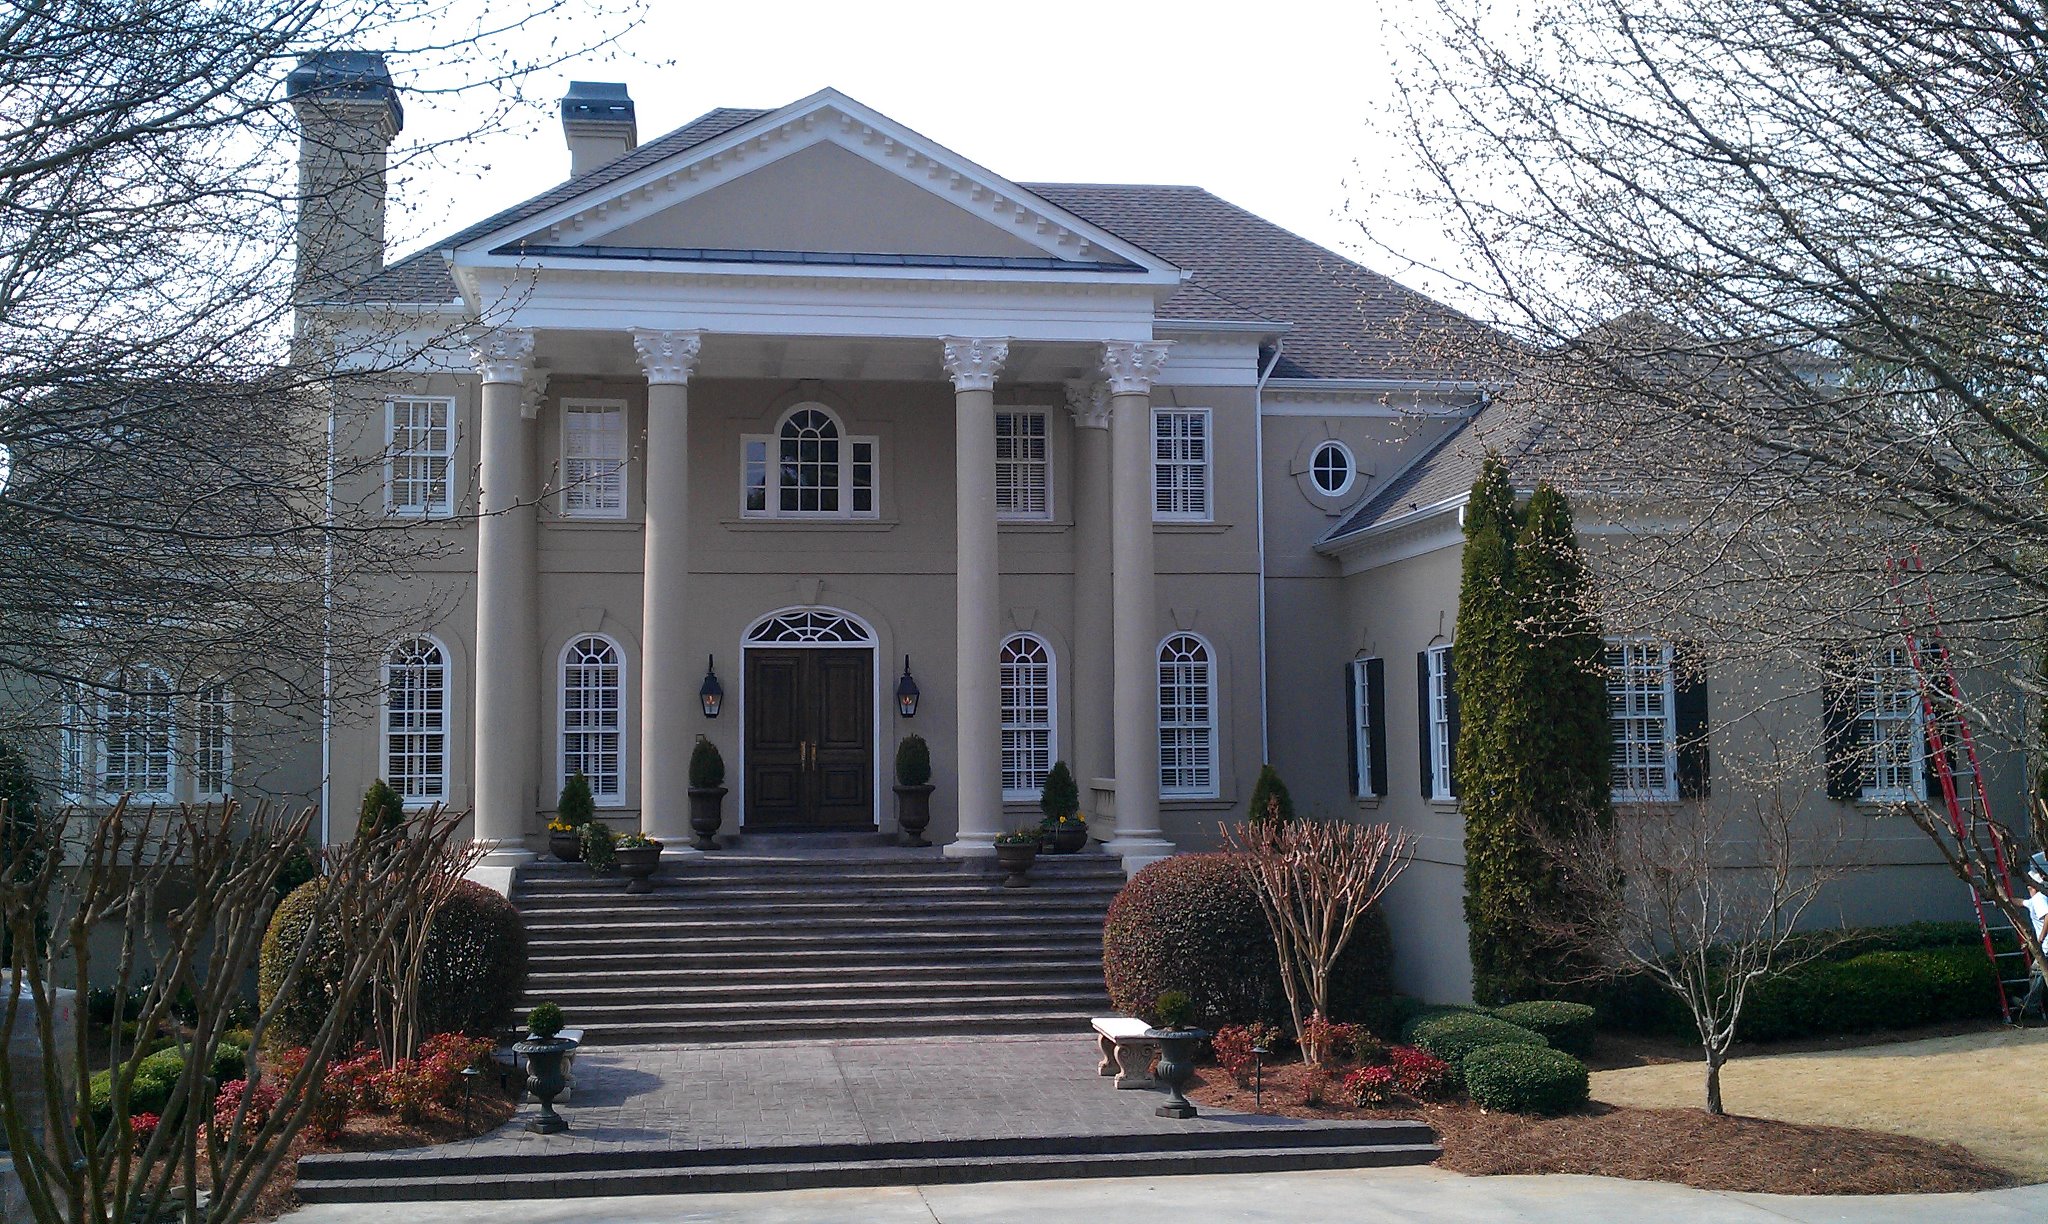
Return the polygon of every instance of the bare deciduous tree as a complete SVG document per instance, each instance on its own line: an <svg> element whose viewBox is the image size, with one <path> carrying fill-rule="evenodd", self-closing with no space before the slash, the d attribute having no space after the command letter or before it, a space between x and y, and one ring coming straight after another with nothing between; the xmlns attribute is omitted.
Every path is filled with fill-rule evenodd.
<svg viewBox="0 0 2048 1224"><path fill-rule="evenodd" d="M1315 819L1221 825L1223 842L1245 858L1277 949L1282 983L1306 1062L1319 1065L1327 1053L1307 1022L1311 1016L1328 1016L1330 973L1363 917L1408 864L1412 838L1384 823L1368 825Z"/></svg>
<svg viewBox="0 0 2048 1224"><path fill-rule="evenodd" d="M402 923L385 947L372 1000L373 1024L386 1067L416 1056L420 1044L429 1034L423 1030L421 989L426 968L434 919L488 850L491 842L449 843L421 864L416 891L409 899Z"/></svg>

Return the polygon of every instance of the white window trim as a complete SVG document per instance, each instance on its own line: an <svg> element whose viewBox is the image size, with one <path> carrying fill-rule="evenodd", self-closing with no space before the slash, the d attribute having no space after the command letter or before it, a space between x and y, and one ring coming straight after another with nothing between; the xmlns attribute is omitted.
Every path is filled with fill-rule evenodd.
<svg viewBox="0 0 2048 1224"><path fill-rule="evenodd" d="M111 802L126 794L133 803L156 804L177 803L181 776L179 757L181 741L178 731L179 718L185 704L179 700L169 675L160 668L144 666L134 669L138 680L152 675L161 679L165 687L166 712L165 739L166 743L165 788L160 791L119 791L106 789L109 759L109 701L113 699L133 700L135 694L123 691L123 679L120 672L111 673L94 698L93 741L88 750L93 766L92 789L103 802Z"/></svg>
<svg viewBox="0 0 2048 1224"><path fill-rule="evenodd" d="M1430 715L1431 797L1432 801L1449 802L1456 798L1452 790L1451 771L1455 746L1450 740L1449 698L1445 662L1456 643L1446 643L1429 647L1426 652L1428 675Z"/></svg>
<svg viewBox="0 0 2048 1224"><path fill-rule="evenodd" d="M1352 780L1352 793L1354 798L1370 798L1377 797L1371 786L1372 766L1372 728L1370 722L1369 665L1373 660L1372 656L1353 659L1350 664L1352 679L1352 733L1354 737L1356 766Z"/></svg>
<svg viewBox="0 0 2048 1224"><path fill-rule="evenodd" d="M1679 767L1677 747L1676 677L1675 673L1676 651L1672 643L1651 637L1609 637L1603 640L1607 649L1646 648L1653 647L1659 649L1663 677L1662 696L1663 749L1665 782L1661 787L1639 789L1611 785L1611 800L1618 804L1673 803L1679 799ZM1623 722L1622 715L1615 713L1610 694L1610 724Z"/></svg>
<svg viewBox="0 0 2048 1224"><path fill-rule="evenodd" d="M455 458L458 445L457 408L454 397L431 395L394 395L385 397L384 468L384 503L387 514L400 517L428 518L453 516L455 510ZM397 403L401 401L441 403L447 413L447 451L440 456L445 463L442 498L437 502L418 504L399 504L393 497L397 463L400 457L395 438Z"/></svg>
<svg viewBox="0 0 2048 1224"><path fill-rule="evenodd" d="M626 808L629 774L628 752L631 732L628 706L630 692L627 654L621 642L609 633L575 633L563 645L557 657L557 794L572 774L568 767L568 745L570 730L568 726L567 679L570 651L579 642L593 639L605 643L616 655L618 674L619 724L618 768L619 784L617 795L606 796L593 791L594 805L600 808Z"/></svg>
<svg viewBox="0 0 2048 1224"><path fill-rule="evenodd" d="M1155 406L1152 411L1152 427L1148 442L1152 475L1151 505L1154 522L1212 522L1214 518L1214 462L1215 446L1212 411L1208 408ZM1198 417L1203 421L1203 457L1200 463L1203 510L1199 512L1164 511L1158 510L1160 486L1159 474L1164 462L1158 458L1159 425L1161 420L1170 415ZM1180 466L1182 461L1173 461L1175 466Z"/></svg>
<svg viewBox="0 0 2048 1224"><path fill-rule="evenodd" d="M1326 439L1311 449L1308 474L1311 487L1320 495L1332 497L1343 497L1353 488L1357 480L1358 468L1356 457L1348 445L1337 439ZM1333 448L1342 455L1345 463L1345 476L1341 484L1335 489L1326 489L1317 478L1314 459L1326 449Z"/></svg>
<svg viewBox="0 0 2048 1224"><path fill-rule="evenodd" d="M878 435L852 435L841 415L825 403L808 401L794 405L777 416L773 429L765 434L742 434L739 455L740 515L745 520L828 521L878 519L881 501L881 451ZM825 414L838 430L840 443L838 497L840 509L833 511L780 510L780 465L777 455L781 431L791 416L807 409ZM863 443L871 449L870 507L862 512L853 510L853 450ZM747 447L756 442L764 444L764 508L758 511L747 507Z"/></svg>
<svg viewBox="0 0 2048 1224"><path fill-rule="evenodd" d="M1205 788L1166 787L1162 778L1159 792L1162 799L1202 799L1220 797L1220 700L1218 676L1220 671L1216 649L1212 641L1198 633L1177 630L1162 637L1155 645L1153 656L1155 712L1155 776L1165 774L1165 762L1157 756L1158 741L1167 729L1158 693L1157 670L1162 664L1162 654L1167 642L1184 636L1198 643L1203 651L1207 676L1206 728L1209 732L1206 765L1210 784Z"/></svg>
<svg viewBox="0 0 2048 1224"><path fill-rule="evenodd" d="M1048 774L1052 764L1060 760L1058 734L1059 717L1058 670L1058 657L1050 641L1036 633L1024 632L1007 635L998 646L999 666L1002 652L1012 643L1021 639L1033 642L1044 651L1046 660L1047 719L1046 723ZM1015 789L1005 788L1002 795L1005 802L1036 801L1042 796L1043 785L1037 788ZM1014 730L1029 730L1034 728L1004 722L999 729L999 735ZM1002 703L1002 685L999 678L999 707Z"/></svg>
<svg viewBox="0 0 2048 1224"><path fill-rule="evenodd" d="M1032 417L1041 422L1045 454L1042 464L1044 510L1035 512L997 509L997 521L1047 521L1054 518L1055 493L1054 478L1054 451L1051 414L1043 409L1024 406L999 406L995 410L997 417Z"/></svg>
<svg viewBox="0 0 2048 1224"><path fill-rule="evenodd" d="M559 503L561 517L578 520L622 520L628 517L630 502L631 443L629 410L624 400L596 398L565 398L560 402L559 445L559 467L562 485ZM572 481L568 471L570 460L570 421L579 411L617 412L619 452L617 471L619 495L617 507L600 509L570 508L570 488L582 482Z"/></svg>
<svg viewBox="0 0 2048 1224"><path fill-rule="evenodd" d="M435 647L440 654L442 673L441 714L441 770L438 776L438 791L433 795L407 796L399 789L404 807L409 810L418 810L449 801L455 740L454 727L454 695L457 690L454 680L453 656L446 643L435 635L422 633L398 639L385 650L382 667L383 691L379 712L377 760L380 775L397 786L389 770L390 756L390 699L392 666L391 655L406 642L423 641Z"/></svg>
<svg viewBox="0 0 2048 1224"><path fill-rule="evenodd" d="M1925 710L1920 698L1917 677L1898 691L1911 693L1908 715L1882 717L1864 700L1876 687L1881 672L1889 671L1911 677L1913 673L1902 648L1891 648L1882 658L1868 662L1856 685L1854 719L1869 730L1858 765L1859 781L1858 797L1861 802L1888 804L1916 802L1926 796L1927 736ZM1876 783L1881 726L1892 721L1911 721L1913 751L1910 759L1908 784L1905 788L1880 786Z"/></svg>
<svg viewBox="0 0 2048 1224"><path fill-rule="evenodd" d="M223 802L233 790L234 696L224 681L202 685L190 702L192 753L192 776L196 802ZM204 773L197 757L201 749L200 728L201 709L205 703L204 694L211 688L220 689L221 723L221 744L220 785L219 789L202 789Z"/></svg>

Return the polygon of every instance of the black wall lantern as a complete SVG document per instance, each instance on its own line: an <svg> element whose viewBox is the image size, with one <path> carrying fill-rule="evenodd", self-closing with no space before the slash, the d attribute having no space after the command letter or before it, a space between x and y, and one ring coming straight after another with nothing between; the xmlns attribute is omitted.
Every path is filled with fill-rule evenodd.
<svg viewBox="0 0 2048 1224"><path fill-rule="evenodd" d="M915 716L921 692L911 674L909 656L906 655L903 673L895 690L901 716L907 719Z"/></svg>
<svg viewBox="0 0 2048 1224"><path fill-rule="evenodd" d="M707 673L700 691L700 700L704 717L715 720L719 715L724 694L724 690L715 672L715 658L707 656Z"/></svg>

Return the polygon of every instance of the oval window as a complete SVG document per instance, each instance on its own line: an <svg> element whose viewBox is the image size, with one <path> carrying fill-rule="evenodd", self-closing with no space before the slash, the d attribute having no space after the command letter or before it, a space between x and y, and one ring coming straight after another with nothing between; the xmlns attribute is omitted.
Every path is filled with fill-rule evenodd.
<svg viewBox="0 0 2048 1224"><path fill-rule="evenodd" d="M1310 472L1313 483L1320 493L1333 496L1344 494L1353 485L1355 466L1352 454L1340 441L1326 441L1317 448L1311 459Z"/></svg>

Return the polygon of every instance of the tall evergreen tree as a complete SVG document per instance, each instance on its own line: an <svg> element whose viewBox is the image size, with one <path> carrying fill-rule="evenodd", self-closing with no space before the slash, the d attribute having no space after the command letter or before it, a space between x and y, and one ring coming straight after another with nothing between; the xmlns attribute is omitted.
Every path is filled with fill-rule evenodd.
<svg viewBox="0 0 2048 1224"><path fill-rule="evenodd" d="M0 876L17 870L23 879L40 870L43 864L41 830L41 793L22 754L7 743L0 741L0 809L4 809L4 818L0 818ZM0 930L0 966L12 964L15 939L13 930ZM39 942L47 935L47 914L38 912L34 924L36 937Z"/></svg>

